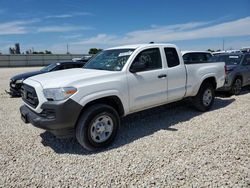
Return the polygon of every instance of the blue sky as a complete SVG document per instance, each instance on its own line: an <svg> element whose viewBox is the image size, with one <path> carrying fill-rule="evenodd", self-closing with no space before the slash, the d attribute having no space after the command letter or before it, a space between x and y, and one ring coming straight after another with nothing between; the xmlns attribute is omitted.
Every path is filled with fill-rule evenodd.
<svg viewBox="0 0 250 188"><path fill-rule="evenodd" d="M172 0L136 1L128 0L124 1L114 0L99 1L95 0L88 1L82 0L45 0L41 1L33 0L22 0L16 1L0 0L0 53L8 53L8 48L18 42L21 44L21 51L25 51L33 48L37 51L51 50L54 53L66 53L66 47L68 43L70 53L86 53L91 47L104 48L126 44L141 43L147 43L151 41L173 43L177 45L183 50L191 50L222 49L222 41L225 40L225 49L236 49L245 46L250 46L250 0L240 0L236 1L228 0L218 0L202 1L198 0L180 1Z"/></svg>

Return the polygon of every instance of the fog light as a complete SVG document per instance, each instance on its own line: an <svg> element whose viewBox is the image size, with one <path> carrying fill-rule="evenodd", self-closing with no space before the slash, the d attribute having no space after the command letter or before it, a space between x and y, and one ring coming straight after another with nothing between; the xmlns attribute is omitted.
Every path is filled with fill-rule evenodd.
<svg viewBox="0 0 250 188"><path fill-rule="evenodd" d="M43 112L41 114L42 117L49 119L55 119L56 115L55 117L55 112L54 111L49 109L47 109L43 110Z"/></svg>

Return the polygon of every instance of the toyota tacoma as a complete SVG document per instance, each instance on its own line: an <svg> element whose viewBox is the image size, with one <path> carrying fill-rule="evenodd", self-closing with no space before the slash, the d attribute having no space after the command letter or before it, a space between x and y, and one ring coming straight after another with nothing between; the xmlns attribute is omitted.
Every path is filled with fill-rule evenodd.
<svg viewBox="0 0 250 188"><path fill-rule="evenodd" d="M22 98L25 104L20 107L21 117L25 123L30 123L37 127L44 129L51 132L58 137L62 137L70 135L76 136L79 143L88 150L94 150L106 147L112 143L116 136L119 128L121 117L126 116L132 113L180 100L188 97L192 99L195 107L201 111L206 111L210 109L214 101L214 91L218 88L224 86L225 76L225 64L222 62L210 63L184 64L181 52L175 45L169 44L138 44L111 48L103 51L93 58L81 69L72 69L38 75L24 80L22 90Z"/></svg>

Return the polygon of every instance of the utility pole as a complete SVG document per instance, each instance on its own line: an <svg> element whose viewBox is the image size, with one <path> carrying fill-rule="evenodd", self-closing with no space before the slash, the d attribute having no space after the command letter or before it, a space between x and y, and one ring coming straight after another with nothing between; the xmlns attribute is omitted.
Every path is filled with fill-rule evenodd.
<svg viewBox="0 0 250 188"><path fill-rule="evenodd" d="M69 54L69 46L67 42L67 54Z"/></svg>
<svg viewBox="0 0 250 188"><path fill-rule="evenodd" d="M223 39L223 50L224 52L225 42L224 37Z"/></svg>

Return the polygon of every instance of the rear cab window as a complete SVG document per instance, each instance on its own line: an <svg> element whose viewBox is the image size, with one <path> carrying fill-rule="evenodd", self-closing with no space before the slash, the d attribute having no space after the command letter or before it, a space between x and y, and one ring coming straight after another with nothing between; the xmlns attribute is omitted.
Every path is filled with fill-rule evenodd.
<svg viewBox="0 0 250 188"><path fill-rule="evenodd" d="M230 55L226 55L223 57L224 56L220 57L221 62L222 61L225 62L226 65L236 65L240 64L241 61L243 57L243 55L239 55L231 54Z"/></svg>
<svg viewBox="0 0 250 188"><path fill-rule="evenodd" d="M179 59L178 54L175 48L173 48L167 47L169 48L164 48L164 50L167 62L169 68L177 66L180 64L180 60Z"/></svg>
<svg viewBox="0 0 250 188"><path fill-rule="evenodd" d="M209 53L201 52L189 52L191 53L187 53L183 55L183 59L185 64L190 64L205 63L211 62L210 59L213 56Z"/></svg>

